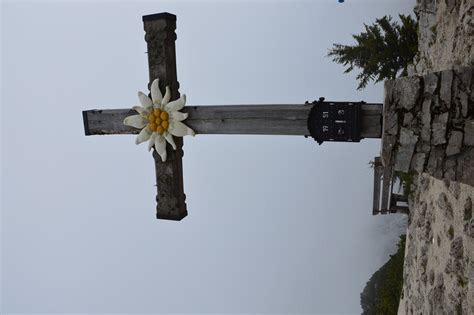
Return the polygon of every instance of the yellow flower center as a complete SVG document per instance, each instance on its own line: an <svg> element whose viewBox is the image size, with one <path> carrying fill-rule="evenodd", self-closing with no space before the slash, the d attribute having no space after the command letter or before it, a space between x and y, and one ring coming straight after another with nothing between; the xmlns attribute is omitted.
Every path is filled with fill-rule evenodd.
<svg viewBox="0 0 474 315"><path fill-rule="evenodd" d="M151 112L148 116L148 120L149 122L153 122L155 119L155 115L152 113Z"/></svg>
<svg viewBox="0 0 474 315"><path fill-rule="evenodd" d="M161 111L160 117L163 121L168 120L169 116L167 112L163 111L162 113Z"/></svg>
<svg viewBox="0 0 474 315"><path fill-rule="evenodd" d="M165 111L163 111L159 109L155 109L147 116L148 122L148 127L154 132L159 132L157 133L162 134L169 129L169 114Z"/></svg>

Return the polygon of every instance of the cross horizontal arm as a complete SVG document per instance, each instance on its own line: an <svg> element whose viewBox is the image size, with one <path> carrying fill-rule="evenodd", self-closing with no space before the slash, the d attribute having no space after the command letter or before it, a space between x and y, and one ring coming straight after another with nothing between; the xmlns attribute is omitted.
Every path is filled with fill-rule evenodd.
<svg viewBox="0 0 474 315"><path fill-rule="evenodd" d="M244 134L267 135L308 135L307 123L308 115L311 106L303 105L232 105L228 106L189 106L182 111L187 112L189 116L185 123L199 134Z"/></svg>
<svg viewBox="0 0 474 315"><path fill-rule="evenodd" d="M184 122L198 134L245 134L268 135L309 135L307 124L308 116L312 106L305 104L289 104L285 105L237 105L195 106L187 106L181 111L189 113L189 117ZM123 119L129 115L138 114L132 109L112 109L110 110L89 110L83 112L85 131L86 135L129 134L137 134L140 130L123 125ZM362 125L361 136L365 138L375 138L380 137L380 120L382 108L380 104L362 104Z"/></svg>

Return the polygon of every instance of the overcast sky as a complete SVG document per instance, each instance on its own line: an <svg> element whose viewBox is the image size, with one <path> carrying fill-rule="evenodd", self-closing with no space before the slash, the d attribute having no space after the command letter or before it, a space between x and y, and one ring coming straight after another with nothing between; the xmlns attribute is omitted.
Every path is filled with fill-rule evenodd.
<svg viewBox="0 0 474 315"><path fill-rule="evenodd" d="M2 2L2 120L1 313L205 313L209 312L256 313L360 313L359 296L367 280L388 258L397 238L389 228L397 216L371 216L373 174L367 163L380 151L380 140L364 140L359 143L325 143L319 147L313 140L291 136L199 136L184 139L184 181L189 216L179 222L155 219L155 184L153 160L145 145L135 146L133 135L84 137L81 110L100 108L126 108L138 104L137 91L146 91L148 74L142 15L167 11L177 15L177 66L181 92L187 95L188 104L269 104L302 103L324 96L327 100L383 102L383 84L371 85L359 92L354 74L343 74L344 68L325 57L333 42L352 44L351 34L361 32L364 24L386 14L411 13L414 0L347 0L342 5L335 0L312 1L154 2Z"/></svg>

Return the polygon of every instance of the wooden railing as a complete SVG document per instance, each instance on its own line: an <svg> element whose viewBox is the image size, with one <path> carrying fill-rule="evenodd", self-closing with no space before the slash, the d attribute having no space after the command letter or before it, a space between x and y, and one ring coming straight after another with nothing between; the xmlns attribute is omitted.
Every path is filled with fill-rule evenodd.
<svg viewBox="0 0 474 315"><path fill-rule="evenodd" d="M373 205L372 215L392 213L408 213L409 209L406 205L400 205L399 202L407 204L407 196L393 193L394 181L392 167L384 167L380 157L375 157L374 164L374 182Z"/></svg>

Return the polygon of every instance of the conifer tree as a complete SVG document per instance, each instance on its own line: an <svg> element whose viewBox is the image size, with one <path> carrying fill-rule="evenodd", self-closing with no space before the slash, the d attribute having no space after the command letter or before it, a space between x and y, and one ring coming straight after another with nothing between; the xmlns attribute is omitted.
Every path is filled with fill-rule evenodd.
<svg viewBox="0 0 474 315"><path fill-rule="evenodd" d="M412 61L418 50L417 23L411 16L399 15L401 23L401 25L389 16L384 16L371 25L364 24L365 32L351 36L356 40L357 44L353 46L338 44L333 44L333 48L328 52L328 57L332 57L332 60L347 67L343 73L347 73L351 71L356 67L363 70L356 77L359 81L358 89L364 89L369 81L375 80L375 83L387 79L395 79L399 73L402 76L407 75L407 67Z"/></svg>

